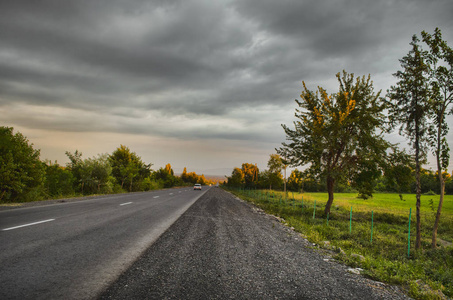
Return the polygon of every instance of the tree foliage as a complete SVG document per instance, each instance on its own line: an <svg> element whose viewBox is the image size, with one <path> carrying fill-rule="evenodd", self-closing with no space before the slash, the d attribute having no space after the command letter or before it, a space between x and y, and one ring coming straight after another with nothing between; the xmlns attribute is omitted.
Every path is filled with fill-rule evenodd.
<svg viewBox="0 0 453 300"><path fill-rule="evenodd" d="M235 167L232 172L231 176L227 178L227 185L233 187L241 187L244 183L244 174L242 170L242 169Z"/></svg>
<svg viewBox="0 0 453 300"><path fill-rule="evenodd" d="M167 164L164 168L160 168L160 169L153 173L153 178L161 182L164 188L168 188L172 187L176 185L180 182L180 179L174 175L174 172L171 166L171 164Z"/></svg>
<svg viewBox="0 0 453 300"><path fill-rule="evenodd" d="M436 28L433 36L423 31L422 34L423 40L429 47L429 52L426 53L428 62L430 65L430 74L429 79L431 87L431 100L429 112L433 121L434 125L430 134L429 143L432 150L436 158L437 170L440 186L440 199L437 211L432 237L432 248L436 247L437 232L444 198L445 188L445 179L442 175L444 170L449 166L450 150L447 140L447 134L449 129L446 120L446 115L453 113L449 107L453 101L453 51L442 38L440 29Z"/></svg>
<svg viewBox="0 0 453 300"><path fill-rule="evenodd" d="M44 166L39 159L40 151L33 148L33 144L29 144L29 141L19 132L13 134L13 128L1 126L0 129L0 201L6 202L19 201L23 201L34 200L31 198L40 198L42 195L42 188L45 176Z"/></svg>
<svg viewBox="0 0 453 300"><path fill-rule="evenodd" d="M426 61L426 52L423 51L418 43L419 39L414 35L410 44L412 48L407 55L400 59L402 69L393 75L398 79L397 85L391 87L387 95L390 101L389 117L392 123L400 126L400 134L404 135L408 138L415 153L416 204L416 249L421 248L421 232L420 199L421 195L420 178L420 172L422 161L426 156L428 141L428 134L430 130L429 113L429 109L430 89L428 80L429 70L429 66Z"/></svg>
<svg viewBox="0 0 453 300"><path fill-rule="evenodd" d="M242 166L242 171L244 178L244 183L245 187L249 188L253 188L257 187L259 170L257 166L253 164L249 163L243 163Z"/></svg>
<svg viewBox="0 0 453 300"><path fill-rule="evenodd" d="M304 89L301 95L301 101L296 100L298 107L295 114L298 121L294 122L295 129L282 125L288 140L277 152L284 157L293 166L309 165L309 170L312 174L325 178L329 197L324 211L329 214L333 199L335 183L355 174L359 174L374 163L380 163L389 144L381 135L385 130L385 104L374 91L370 76L355 79L353 74L349 74L344 71L342 75L338 72L339 90L336 94L329 95L323 88L319 87L317 92L310 91L303 82Z"/></svg>
<svg viewBox="0 0 453 300"><path fill-rule="evenodd" d="M269 158L267 166L268 166L268 170L263 174L265 178L270 189L272 189L272 186L276 187L280 187L283 183L283 178L281 172L282 170L285 166L283 161L280 155L276 154L271 154Z"/></svg>
<svg viewBox="0 0 453 300"><path fill-rule="evenodd" d="M196 174L196 172L187 172L187 168L185 167L182 174L181 175L181 179L184 183L197 184L197 183L202 185L211 184L213 183L211 182L205 178L204 174L200 175Z"/></svg>
<svg viewBox="0 0 453 300"><path fill-rule="evenodd" d="M46 174L44 187L45 185L46 193L48 198L58 198L64 196L71 196L75 194L74 185L74 179L73 174L70 170L66 168L61 166L57 163L53 164L49 161L44 164Z"/></svg>
<svg viewBox="0 0 453 300"><path fill-rule="evenodd" d="M122 189L126 188L130 191L139 190L140 185L142 181L146 178L150 176L151 172L151 164L145 164L137 154L124 145L120 145L109 157L109 160L112 167L112 175L116 180L118 184L120 184ZM128 186L124 187L126 183Z"/></svg>

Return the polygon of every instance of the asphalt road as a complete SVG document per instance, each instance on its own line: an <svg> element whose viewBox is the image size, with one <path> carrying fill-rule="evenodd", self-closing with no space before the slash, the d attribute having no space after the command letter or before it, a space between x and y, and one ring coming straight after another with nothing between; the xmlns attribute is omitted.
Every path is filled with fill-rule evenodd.
<svg viewBox="0 0 453 300"><path fill-rule="evenodd" d="M125 270L204 193L210 188L195 192L192 188L105 196L92 198L88 200L7 210L0 211L0 299L93 299L106 288Z"/></svg>
<svg viewBox="0 0 453 300"><path fill-rule="evenodd" d="M369 299L408 299L397 288L369 280L359 275L347 273L347 267L334 261L328 261L298 234L280 223L274 218L218 188L212 188L193 205L125 272L101 295L99 299Z"/></svg>

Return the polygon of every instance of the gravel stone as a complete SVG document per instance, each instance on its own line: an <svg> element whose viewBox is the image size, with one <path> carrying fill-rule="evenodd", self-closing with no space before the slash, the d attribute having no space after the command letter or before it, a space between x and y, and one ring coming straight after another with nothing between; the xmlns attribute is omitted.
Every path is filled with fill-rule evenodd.
<svg viewBox="0 0 453 300"><path fill-rule="evenodd" d="M103 299L368 299L410 299L397 288L367 279L359 275L348 273L347 267L332 261L324 261L324 257L313 249L307 240L298 238L300 235L281 224L275 217L264 214L253 206L240 200L219 188L211 188L178 219L152 246L98 298Z"/></svg>

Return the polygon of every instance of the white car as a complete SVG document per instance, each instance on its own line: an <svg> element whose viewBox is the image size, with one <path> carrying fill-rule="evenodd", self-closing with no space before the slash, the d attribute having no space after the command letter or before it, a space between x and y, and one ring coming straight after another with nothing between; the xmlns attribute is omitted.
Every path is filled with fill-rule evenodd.
<svg viewBox="0 0 453 300"><path fill-rule="evenodd" d="M201 189L201 184L195 184L194 186L194 190L201 190L202 188Z"/></svg>

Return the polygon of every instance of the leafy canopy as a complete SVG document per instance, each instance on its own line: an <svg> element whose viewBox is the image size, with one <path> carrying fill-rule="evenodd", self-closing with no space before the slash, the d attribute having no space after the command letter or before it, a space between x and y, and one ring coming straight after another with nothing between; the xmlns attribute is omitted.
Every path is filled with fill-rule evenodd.
<svg viewBox="0 0 453 300"><path fill-rule="evenodd" d="M2 127L0 129L0 201L26 201L33 197L40 197L45 174L43 165L39 159L40 151L33 148L33 144L29 144L29 142L22 134L18 132L14 135L12 127Z"/></svg>
<svg viewBox="0 0 453 300"><path fill-rule="evenodd" d="M326 178L329 195L329 201L326 207L326 212L330 212L330 206L333 199L333 188L336 181L348 178L352 179L353 175L365 170L374 176L379 172L369 171L378 167L381 163L389 144L382 136L387 127L385 111L386 104L374 90L370 76L356 78L343 70L343 74L338 73L339 91L330 95L320 86L316 92L309 90L303 81L304 90L301 95L301 101L296 100L298 107L294 116L299 120L294 122L294 130L282 124L288 140L276 152L293 166L309 165L309 171L313 174Z"/></svg>

